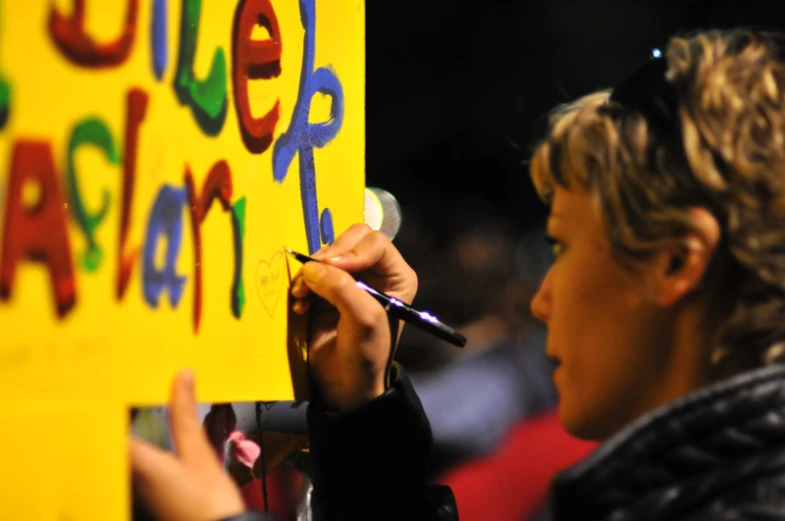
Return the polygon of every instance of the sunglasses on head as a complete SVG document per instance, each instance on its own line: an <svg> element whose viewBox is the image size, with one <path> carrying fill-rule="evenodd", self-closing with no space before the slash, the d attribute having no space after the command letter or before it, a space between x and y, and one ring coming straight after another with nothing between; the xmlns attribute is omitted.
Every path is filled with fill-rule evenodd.
<svg viewBox="0 0 785 521"><path fill-rule="evenodd" d="M606 103L617 103L640 114L654 132L663 137L672 137L674 133L678 131L678 99L672 86L666 80L667 63L659 50L655 49L650 59L640 65L612 91Z"/></svg>
<svg viewBox="0 0 785 521"><path fill-rule="evenodd" d="M638 112L646 121L650 129L656 134L665 139L680 139L680 126L678 116L679 103L675 88L666 80L667 62L659 49L654 49L650 58L638 67L614 89L608 99L608 103L616 103ZM732 55L740 52L754 39L766 42L774 58L779 61L785 63L785 33L761 28L743 28L725 32L727 44L726 53Z"/></svg>

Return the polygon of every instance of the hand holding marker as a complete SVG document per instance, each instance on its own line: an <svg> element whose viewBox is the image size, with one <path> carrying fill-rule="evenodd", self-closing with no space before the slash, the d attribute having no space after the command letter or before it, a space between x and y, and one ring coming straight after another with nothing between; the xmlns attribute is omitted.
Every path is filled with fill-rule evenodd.
<svg viewBox="0 0 785 521"><path fill-rule="evenodd" d="M452 328L441 322L434 316L427 312L417 310L395 298L380 292L360 281L356 281L356 285L374 297L385 309L389 314L409 324L459 347L465 347L467 339ZM301 263L321 261L288 249L285 250Z"/></svg>

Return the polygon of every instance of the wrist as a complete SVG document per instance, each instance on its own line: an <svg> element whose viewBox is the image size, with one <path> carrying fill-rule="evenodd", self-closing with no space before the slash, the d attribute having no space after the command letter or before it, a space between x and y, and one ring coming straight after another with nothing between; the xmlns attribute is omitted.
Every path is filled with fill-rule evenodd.
<svg viewBox="0 0 785 521"><path fill-rule="evenodd" d="M322 399L326 407L330 410L343 413L352 411L359 408L382 395L386 389L383 381L378 381L369 385L361 386L354 386L347 388L335 388L321 393Z"/></svg>

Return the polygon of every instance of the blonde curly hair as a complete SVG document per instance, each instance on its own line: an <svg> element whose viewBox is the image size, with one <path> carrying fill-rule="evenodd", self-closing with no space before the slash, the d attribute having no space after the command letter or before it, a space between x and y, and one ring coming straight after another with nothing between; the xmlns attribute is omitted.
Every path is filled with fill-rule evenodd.
<svg viewBox="0 0 785 521"><path fill-rule="evenodd" d="M677 100L677 118L669 137L662 134L635 109L609 100L610 92L596 92L553 111L547 136L536 146L531 163L531 177L540 196L548 203L555 187L569 188L577 184L596 196L610 243L618 258L633 269L661 247L677 244L694 227L687 210L696 206L707 208L721 225L722 237L703 287L712 292L710 316L716 358L741 350L765 364L785 352L785 37L775 34L750 30L707 31L670 40L665 55L667 72L665 77Z"/></svg>

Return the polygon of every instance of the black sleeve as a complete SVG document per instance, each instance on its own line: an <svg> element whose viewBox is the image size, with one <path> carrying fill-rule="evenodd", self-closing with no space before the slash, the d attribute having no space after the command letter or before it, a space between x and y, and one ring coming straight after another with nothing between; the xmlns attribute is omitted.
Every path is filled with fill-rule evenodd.
<svg viewBox="0 0 785 521"><path fill-rule="evenodd" d="M448 486L430 486L427 477L429 455L432 443L431 428L420 401L406 376L394 365L392 385L383 395L356 410L342 414L329 412L317 396L309 405L307 415L312 461L314 469L313 486L313 504L325 521L380 520L394 520L411 519L441 521L458 521L454 498Z"/></svg>

